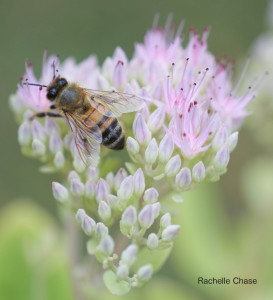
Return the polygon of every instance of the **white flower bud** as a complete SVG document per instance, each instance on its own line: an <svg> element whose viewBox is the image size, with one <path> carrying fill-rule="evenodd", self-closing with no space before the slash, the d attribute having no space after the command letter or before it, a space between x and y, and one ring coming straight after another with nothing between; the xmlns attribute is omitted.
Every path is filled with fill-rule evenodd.
<svg viewBox="0 0 273 300"><path fill-rule="evenodd" d="M225 170L229 161L230 156L229 155L229 150L227 145L224 145L216 154L216 155L214 159L214 166L216 170L220 172Z"/></svg>
<svg viewBox="0 0 273 300"><path fill-rule="evenodd" d="M232 152L234 150L237 145L238 139L238 131L233 133L228 137L228 141L229 151Z"/></svg>
<svg viewBox="0 0 273 300"><path fill-rule="evenodd" d="M225 126L221 126L217 131L214 138L212 142L212 149L216 151L220 149L226 142L228 138L228 134L227 130Z"/></svg>
<svg viewBox="0 0 273 300"><path fill-rule="evenodd" d="M46 116L45 119L45 129L47 133L49 136L54 132L59 132L59 127L53 119L53 118Z"/></svg>
<svg viewBox="0 0 273 300"><path fill-rule="evenodd" d="M70 189L73 194L78 196L82 196L84 192L84 186L83 184L79 179L75 178L70 181Z"/></svg>
<svg viewBox="0 0 273 300"><path fill-rule="evenodd" d="M152 133L156 132L157 131L161 128L165 118L165 111L163 106L159 108L158 108L154 111L152 113L149 117L148 124L148 126Z"/></svg>
<svg viewBox="0 0 273 300"><path fill-rule="evenodd" d="M94 220L90 217L87 215L85 215L82 220L82 228L84 231L86 235L91 236L95 230L96 226L96 224Z"/></svg>
<svg viewBox="0 0 273 300"><path fill-rule="evenodd" d="M86 166L78 153L74 153L73 166L77 172L81 172L80 173L84 171L86 167Z"/></svg>
<svg viewBox="0 0 273 300"><path fill-rule="evenodd" d="M164 229L165 228L171 224L171 217L170 213L166 213L161 217L160 222L160 227Z"/></svg>
<svg viewBox="0 0 273 300"><path fill-rule="evenodd" d="M150 204L155 203L157 200L159 195L156 189L154 188L150 188L146 190L144 194L144 201Z"/></svg>
<svg viewBox="0 0 273 300"><path fill-rule="evenodd" d="M110 188L111 189L114 185L114 176L113 172L111 172L107 174L105 179L108 184Z"/></svg>
<svg viewBox="0 0 273 300"><path fill-rule="evenodd" d="M154 215L153 206L150 204L149 204L145 206L144 207L140 212L138 217L140 225L145 229L147 229L153 224L154 220Z"/></svg>
<svg viewBox="0 0 273 300"><path fill-rule="evenodd" d="M125 169L124 168L120 168L117 173L114 180L115 184L115 189L117 192L119 188L121 183L128 175Z"/></svg>
<svg viewBox="0 0 273 300"><path fill-rule="evenodd" d="M139 168L135 173L133 177L134 177L134 186L135 194L138 196L140 196L143 192L145 188L145 178L143 172L141 168Z"/></svg>
<svg viewBox="0 0 273 300"><path fill-rule="evenodd" d="M153 138L148 145L145 152L145 160L147 163L152 165L157 159L158 155L158 146L155 138Z"/></svg>
<svg viewBox="0 0 273 300"><path fill-rule="evenodd" d="M136 259L136 258L138 251L138 246L133 244L131 244L123 251L121 255L121 259L120 263L123 264L125 264L130 267L131 266L132 266Z"/></svg>
<svg viewBox="0 0 273 300"><path fill-rule="evenodd" d="M30 143L31 139L31 127L29 123L25 121L20 126L18 130L18 139L20 144L23 145L28 145Z"/></svg>
<svg viewBox="0 0 273 300"><path fill-rule="evenodd" d="M121 219L122 224L127 227L131 227L136 223L137 219L137 213L135 207L134 208L131 204L130 206L126 208L126 209L123 213Z"/></svg>
<svg viewBox="0 0 273 300"><path fill-rule="evenodd" d="M126 143L127 150L130 154L135 155L139 152L139 145L137 141L131 137L128 137Z"/></svg>
<svg viewBox="0 0 273 300"><path fill-rule="evenodd" d="M147 247L150 249L156 249L158 247L158 243L159 241L158 236L154 233L150 233L152 234L149 234L147 241Z"/></svg>
<svg viewBox="0 0 273 300"><path fill-rule="evenodd" d="M155 220L159 215L161 206L160 202L157 202L153 204L152 205L154 217Z"/></svg>
<svg viewBox="0 0 273 300"><path fill-rule="evenodd" d="M62 168L65 164L65 158L62 152L58 151L60 152L57 152L54 158L54 163L57 168Z"/></svg>
<svg viewBox="0 0 273 300"><path fill-rule="evenodd" d="M67 201L68 197L68 192L66 188L64 186L57 182L52 182L52 189L54 198L58 201L62 203L66 201Z"/></svg>
<svg viewBox="0 0 273 300"><path fill-rule="evenodd" d="M144 282L149 280L151 277L153 272L153 268L151 264L146 264L148 265L145 265L140 268L139 269L137 273L137 276L139 280L140 281Z"/></svg>
<svg viewBox="0 0 273 300"><path fill-rule="evenodd" d="M97 237L99 237L100 238L105 236L108 235L108 227L106 227L103 223L99 222L96 225L96 233Z"/></svg>
<svg viewBox="0 0 273 300"><path fill-rule="evenodd" d="M165 170L167 176L170 177L175 176L179 170L181 166L181 159L179 155L176 155L170 159L166 165Z"/></svg>
<svg viewBox="0 0 273 300"><path fill-rule="evenodd" d="M89 166L87 170L87 175L88 179L93 179L91 180L96 181L98 178L98 168L91 166Z"/></svg>
<svg viewBox="0 0 273 300"><path fill-rule="evenodd" d="M126 68L123 61L119 60L116 65L114 69L112 79L114 86L119 87L121 87L126 83L127 79L127 75Z"/></svg>
<svg viewBox="0 0 273 300"><path fill-rule="evenodd" d="M178 233L179 233L180 227L179 225L169 225L166 227L167 228L163 230L162 235L162 239L165 240L169 241L172 240L177 237Z"/></svg>
<svg viewBox="0 0 273 300"><path fill-rule="evenodd" d="M200 161L196 164L195 165L192 170L192 176L193 180L194 180L199 183L201 183L204 179L206 174L205 171L205 167L202 161Z"/></svg>
<svg viewBox="0 0 273 300"><path fill-rule="evenodd" d="M170 158L174 150L174 144L173 139L171 135L172 134L167 133L161 141L159 145L159 158L160 162L165 162L169 161Z"/></svg>
<svg viewBox="0 0 273 300"><path fill-rule="evenodd" d="M107 183L104 179L100 178L97 184L96 189L96 198L98 203L103 200L104 201L106 201L108 194L109 196L110 190L110 189Z"/></svg>
<svg viewBox="0 0 273 300"><path fill-rule="evenodd" d="M129 200L132 195L134 191L134 183L133 176L131 175L127 177L121 182L121 183L120 187L117 193L118 198L122 201Z"/></svg>
<svg viewBox="0 0 273 300"><path fill-rule="evenodd" d="M176 183L179 188L183 188L188 186L190 185L192 180L191 179L191 173L189 168L185 167L183 168L182 168L176 176Z"/></svg>
<svg viewBox="0 0 273 300"><path fill-rule="evenodd" d="M57 152L62 151L62 141L59 135L55 130L50 136L49 143L49 148L52 154L56 154Z"/></svg>
<svg viewBox="0 0 273 300"><path fill-rule="evenodd" d="M103 254L108 256L112 254L114 250L114 240L108 235L104 236L101 240L99 245L100 247L100 249Z"/></svg>
<svg viewBox="0 0 273 300"><path fill-rule="evenodd" d="M39 139L34 139L32 143L32 150L34 155L41 156L45 155L46 151L46 147L45 146Z"/></svg>
<svg viewBox="0 0 273 300"><path fill-rule="evenodd" d="M122 264L117 268L116 275L117 273L117 278L121 280L127 278L129 274L129 269L127 265L126 264Z"/></svg>
<svg viewBox="0 0 273 300"><path fill-rule="evenodd" d="M138 142L141 144L147 145L151 139L151 133L142 115L143 114L138 113L135 119L133 124L133 128L134 134Z"/></svg>
<svg viewBox="0 0 273 300"><path fill-rule="evenodd" d="M117 196L115 196L111 194L110 193L107 197L107 201L108 205L112 208L116 208L117 206L119 201L118 200Z"/></svg>
<svg viewBox="0 0 273 300"><path fill-rule="evenodd" d="M104 201L103 200L99 202L98 213L102 220L107 220L111 218L111 209L108 204Z"/></svg>
<svg viewBox="0 0 273 300"><path fill-rule="evenodd" d="M95 196L96 192L96 186L95 182L91 179L90 179L86 182L85 187L85 193L86 197L91 198L93 198Z"/></svg>
<svg viewBox="0 0 273 300"><path fill-rule="evenodd" d="M46 138L46 135L45 130L41 123L35 119L32 122L31 126L33 138L36 139L40 140L41 142L45 142Z"/></svg>
<svg viewBox="0 0 273 300"><path fill-rule="evenodd" d="M68 175L68 180L70 184L71 182L72 179L76 179L81 180L80 176L79 175L76 171L72 170L74 171L70 171Z"/></svg>
<svg viewBox="0 0 273 300"><path fill-rule="evenodd" d="M77 222L80 224L82 223L84 218L86 215L86 213L84 209L78 209L78 210L75 216Z"/></svg>

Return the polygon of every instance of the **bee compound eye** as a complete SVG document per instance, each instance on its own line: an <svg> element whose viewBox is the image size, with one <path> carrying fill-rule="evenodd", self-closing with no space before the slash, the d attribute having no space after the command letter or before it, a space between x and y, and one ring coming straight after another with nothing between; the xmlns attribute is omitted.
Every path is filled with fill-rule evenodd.
<svg viewBox="0 0 273 300"><path fill-rule="evenodd" d="M58 86L65 86L67 83L66 79L62 78L58 81Z"/></svg>
<svg viewBox="0 0 273 300"><path fill-rule="evenodd" d="M57 89L56 88L52 88L48 91L47 96L47 98L50 100L54 100L56 96L57 92Z"/></svg>

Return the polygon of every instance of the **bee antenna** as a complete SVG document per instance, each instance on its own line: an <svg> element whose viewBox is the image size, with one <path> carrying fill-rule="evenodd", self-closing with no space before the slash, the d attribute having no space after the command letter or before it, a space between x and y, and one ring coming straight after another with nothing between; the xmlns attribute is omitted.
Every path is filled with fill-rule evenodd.
<svg viewBox="0 0 273 300"><path fill-rule="evenodd" d="M22 84L27 85L37 86L44 87L48 87L45 85L37 84L25 82Z"/></svg>
<svg viewBox="0 0 273 300"><path fill-rule="evenodd" d="M53 62L53 80L54 80L56 76L55 63L55 59Z"/></svg>

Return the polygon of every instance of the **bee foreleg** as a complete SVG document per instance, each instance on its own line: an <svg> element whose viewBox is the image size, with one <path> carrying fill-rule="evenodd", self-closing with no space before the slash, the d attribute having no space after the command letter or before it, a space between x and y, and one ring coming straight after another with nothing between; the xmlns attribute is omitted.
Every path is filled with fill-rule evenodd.
<svg viewBox="0 0 273 300"><path fill-rule="evenodd" d="M39 112L30 117L30 120L34 120L37 116L39 118L47 116L52 117L62 117L62 115L58 113L48 112Z"/></svg>

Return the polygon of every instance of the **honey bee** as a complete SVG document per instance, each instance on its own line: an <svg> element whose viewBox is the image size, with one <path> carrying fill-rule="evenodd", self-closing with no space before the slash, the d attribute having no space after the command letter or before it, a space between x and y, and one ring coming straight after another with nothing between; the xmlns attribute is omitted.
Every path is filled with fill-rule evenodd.
<svg viewBox="0 0 273 300"><path fill-rule="evenodd" d="M132 94L114 91L101 91L83 88L75 83L69 83L65 78L55 77L48 86L26 83L29 85L36 85L42 87L46 87L47 93L47 98L54 104L50 106L51 111L37 113L31 118L48 116L53 117L65 117L73 133L76 146L82 160L88 165L96 165L99 157L100 144L101 144L113 150L120 150L124 148L125 138L122 127L117 118L124 113L136 111L142 108L145 104L143 99Z"/></svg>

